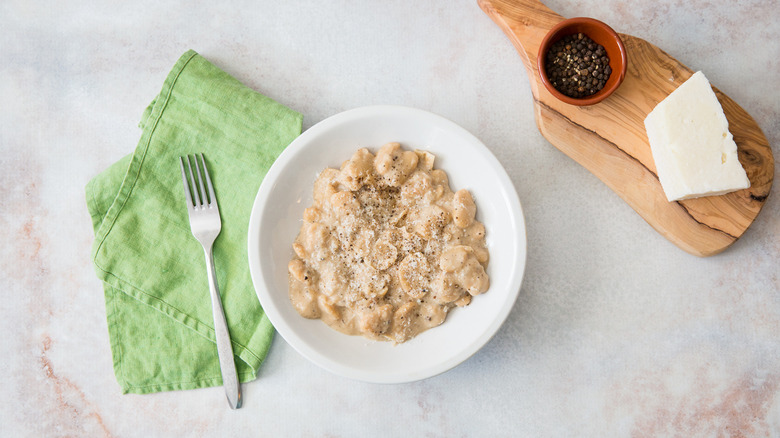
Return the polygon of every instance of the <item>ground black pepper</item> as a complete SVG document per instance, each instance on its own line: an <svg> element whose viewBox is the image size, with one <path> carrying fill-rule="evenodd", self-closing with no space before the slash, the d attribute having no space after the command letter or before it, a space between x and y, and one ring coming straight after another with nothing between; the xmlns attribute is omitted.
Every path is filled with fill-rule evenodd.
<svg viewBox="0 0 780 438"><path fill-rule="evenodd" d="M579 98L587 97L601 90L605 85L611 73L608 56L604 47L596 43L583 32L566 36L552 45L545 56L545 68L548 78L555 89L570 97Z"/></svg>

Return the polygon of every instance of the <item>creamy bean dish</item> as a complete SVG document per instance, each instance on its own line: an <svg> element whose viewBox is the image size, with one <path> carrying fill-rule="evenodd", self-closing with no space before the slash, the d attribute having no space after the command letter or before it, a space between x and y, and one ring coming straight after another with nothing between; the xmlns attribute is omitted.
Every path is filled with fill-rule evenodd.
<svg viewBox="0 0 780 438"><path fill-rule="evenodd" d="M462 189L452 193L445 171L434 169L434 155L428 152L404 150L399 143L387 143L375 155L365 148L360 149L338 169L327 168L318 175L313 187L313 205L304 210L302 227L293 245L295 255L289 264L289 293L292 304L303 317L322 320L331 327L346 334L364 336L370 339L402 343L430 328L440 325L452 308L467 306L473 297L488 290L489 280L485 270L489 259L483 224L475 220L476 206L469 192Z"/></svg>

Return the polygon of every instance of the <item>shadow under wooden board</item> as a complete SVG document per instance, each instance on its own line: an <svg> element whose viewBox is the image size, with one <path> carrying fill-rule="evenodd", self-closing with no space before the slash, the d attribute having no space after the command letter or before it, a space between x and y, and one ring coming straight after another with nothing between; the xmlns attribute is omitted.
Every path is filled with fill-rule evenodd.
<svg viewBox="0 0 780 438"><path fill-rule="evenodd" d="M723 195L668 202L659 181L644 125L644 119L655 106L692 75L693 71L647 41L629 35L619 34L627 50L628 66L625 80L612 96L593 106L579 107L563 103L550 94L541 82L536 64L537 54L543 38L549 30L564 18L536 0L478 0L480 7L507 35L518 51L527 71L534 99L536 123L543 136L556 147L595 175L634 209L642 218L667 239L682 249L697 256L710 256L723 251L737 240L753 222L765 203L773 182L774 160L768 141L754 119L741 107L717 88L713 88L722 106L738 149L739 159L751 183L750 188Z"/></svg>

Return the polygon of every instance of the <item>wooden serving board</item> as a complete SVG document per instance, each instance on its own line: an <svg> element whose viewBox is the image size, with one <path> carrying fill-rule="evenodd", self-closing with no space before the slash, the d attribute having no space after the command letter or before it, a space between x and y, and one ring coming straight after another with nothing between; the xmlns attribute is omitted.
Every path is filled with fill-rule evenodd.
<svg viewBox="0 0 780 438"><path fill-rule="evenodd" d="M742 236L765 204L773 182L774 159L768 141L753 118L729 97L713 87L728 120L730 130L738 147L738 155L751 183L750 188L724 195L672 202L668 202L658 179L644 125L645 116L663 99L691 76L694 72L655 46L637 37L620 34L627 51L628 63L626 78L614 94L598 104L582 107L565 104L551 95L541 83L536 63L537 55L542 40L549 30L564 18L536 0L478 0L480 6L507 35L520 54L528 74L534 99L536 123L541 133L552 144L591 172L622 198L656 230L683 250L698 256L709 256L721 252Z"/></svg>

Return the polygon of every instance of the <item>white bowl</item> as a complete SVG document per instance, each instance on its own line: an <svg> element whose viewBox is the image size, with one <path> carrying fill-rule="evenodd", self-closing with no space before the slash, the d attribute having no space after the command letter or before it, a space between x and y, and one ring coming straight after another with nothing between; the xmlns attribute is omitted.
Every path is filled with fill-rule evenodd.
<svg viewBox="0 0 780 438"><path fill-rule="evenodd" d="M478 139L451 121L422 110L398 106L371 106L350 110L330 117L307 130L287 147L272 166L261 184L251 213L248 236L248 256L251 275L260 303L279 334L302 355L323 368L341 376L375 383L402 383L428 378L453 368L478 351L495 334L510 312L520 289L526 260L526 240L524 219L516 191L501 164ZM465 189L470 191L477 205L477 219L485 225L490 259L487 271L491 282L488 292L474 298L468 307L454 309L443 324L424 332L406 343L396 345L343 334L332 329L319 320L305 319L296 312L289 300L287 265L293 255L291 246L301 227L303 209L312 204L312 188L316 175L327 167L338 167L360 147L366 147L375 152L382 144L399 141L405 149L424 149L436 155L435 168L446 170L452 190Z"/></svg>

